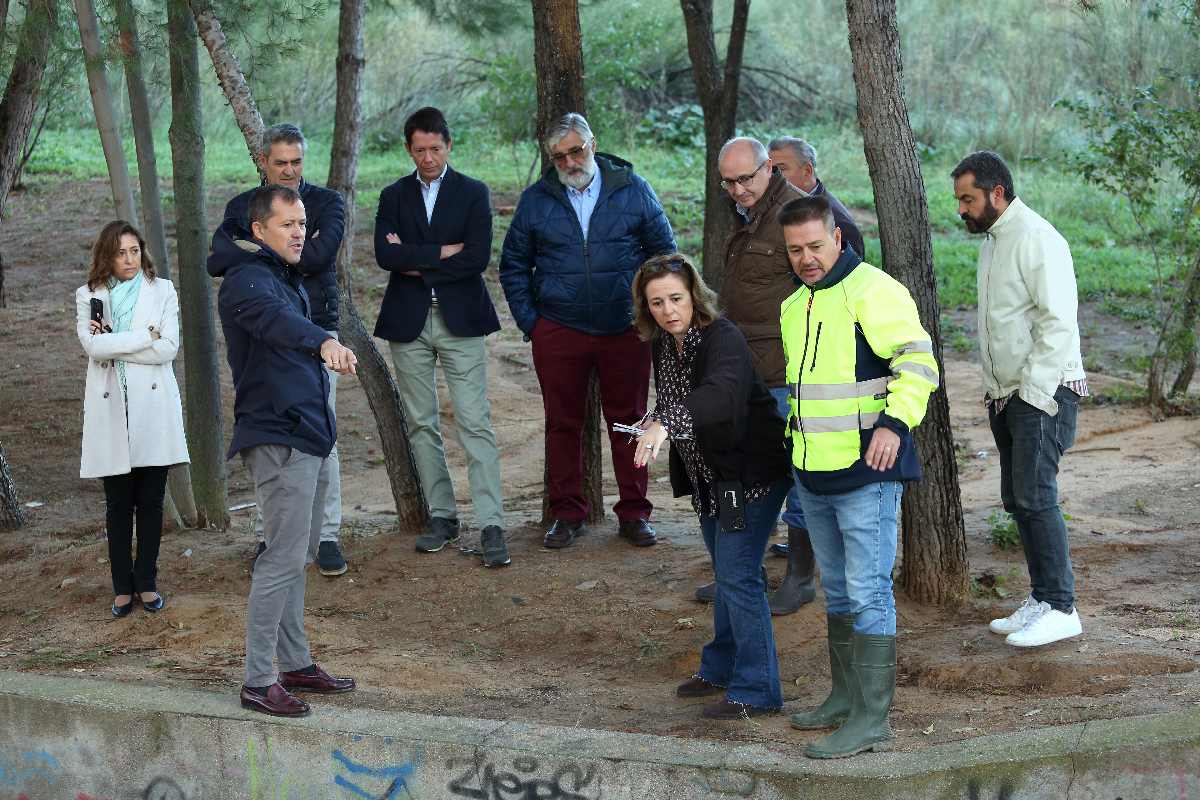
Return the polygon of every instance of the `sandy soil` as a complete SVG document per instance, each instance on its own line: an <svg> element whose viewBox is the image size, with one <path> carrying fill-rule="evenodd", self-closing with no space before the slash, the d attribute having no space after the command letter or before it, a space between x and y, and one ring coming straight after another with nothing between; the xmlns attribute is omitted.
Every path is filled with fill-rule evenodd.
<svg viewBox="0 0 1200 800"><path fill-rule="evenodd" d="M688 503L671 499L663 463L650 474L660 545L636 550L616 538L612 512L572 549L554 552L541 549L542 410L527 347L508 319L490 343L493 416L501 445L513 564L506 570L487 571L468 553L416 554L411 531L398 531L370 412L358 381L345 378L338 389L348 574L337 579L309 577L307 620L317 659L328 668L357 676L362 690L326 703L723 739L764 741L787 750L808 741L780 716L739 723L712 723L699 719L699 702L678 702L672 688L693 671L711 630L709 610L691 601L692 588L708 579L708 560ZM1200 567L1200 421L1181 417L1157 423L1141 408L1102 402L1085 405L1076 446L1065 460L1060 486L1071 533L1085 636L1033 652L1015 651L985 629L986 620L1009 610L1029 591L1022 558L988 543L989 516L998 506L998 464L979 397L978 365L948 350L947 375L956 441L960 444L962 488L975 595L956 611L921 607L900 596L900 685L892 718L904 749L995 732L1191 707L1200 702L1200 590L1195 579ZM164 613L112 621L100 482L77 479L85 359L74 336L73 290L82 282L99 209L108 205L104 183L42 183L12 197L0 241L8 272L9 308L0 311L0 345L7 367L0 389L0 432L23 500L37 502L26 528L0 536L0 667L211 689L233 697L240 680L251 511L235 512L229 531L174 531L163 539L159 582L170 603ZM789 711L820 701L828 685L821 601L774 622ZM359 304L373 321L385 276L371 264L369 231L359 231ZM467 525L472 519L461 449L451 440L448 448ZM244 467L230 462L230 506L254 499ZM1093 371L1092 386L1102 396L1123 379ZM1087 327L1110 337L1122 336L1119 320ZM1085 342L1085 350L1115 352L1108 338ZM492 270L489 275L502 317L508 316ZM770 559L772 582L782 576L784 561Z"/></svg>

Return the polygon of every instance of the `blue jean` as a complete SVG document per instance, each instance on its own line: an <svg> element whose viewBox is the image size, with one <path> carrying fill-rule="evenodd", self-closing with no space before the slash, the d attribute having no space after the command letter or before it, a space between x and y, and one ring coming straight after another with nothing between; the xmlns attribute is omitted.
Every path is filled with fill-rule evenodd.
<svg viewBox="0 0 1200 800"><path fill-rule="evenodd" d="M896 617L892 575L897 551L897 521L903 486L895 481L873 483L842 494L816 494L806 490L797 477L796 484L804 510L826 600L827 615L853 615L855 633L874 635L896 635Z"/></svg>
<svg viewBox="0 0 1200 800"><path fill-rule="evenodd" d="M779 480L764 499L746 505L744 530L731 532L721 529L717 517L700 516L700 524L704 540L712 558L717 588L713 609L715 637L702 649L699 675L708 682L726 688L726 698L746 705L762 708L780 708L783 701L771 616L761 569L766 543L773 530L788 487L786 480Z"/></svg>
<svg viewBox="0 0 1200 800"><path fill-rule="evenodd" d="M1070 613L1074 606L1074 579L1069 549L1067 529L1058 504L1057 477L1060 457L1074 442L1078 409L1078 396L1067 387L1059 387L1054 396L1059 408L1058 414L1052 417L1016 396L1012 397L999 414L989 410L989 419L1001 462L1001 495L1004 508L1011 514L1017 526L1028 567L1033 597L1064 613Z"/></svg>
<svg viewBox="0 0 1200 800"><path fill-rule="evenodd" d="M806 528L804 512L797 492L793 486L787 494L785 510L781 517L789 527ZM786 420L789 413L789 404L790 390L787 386L768 389L776 401L780 415Z"/></svg>

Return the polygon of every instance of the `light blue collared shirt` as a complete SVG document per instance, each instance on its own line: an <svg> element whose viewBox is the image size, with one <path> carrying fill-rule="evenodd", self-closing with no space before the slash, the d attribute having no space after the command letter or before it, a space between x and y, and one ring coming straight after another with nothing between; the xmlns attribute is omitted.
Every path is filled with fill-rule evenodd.
<svg viewBox="0 0 1200 800"><path fill-rule="evenodd" d="M448 162L438 177L426 184L418 171L416 175L420 186L427 214L427 222L431 222L432 215L441 184L448 170Z"/></svg>
<svg viewBox="0 0 1200 800"><path fill-rule="evenodd" d="M590 219L600 195L602 185L600 169L597 167L592 180L588 186L581 191L569 186L565 187L568 198L578 217L583 233L584 239L587 240Z"/></svg>

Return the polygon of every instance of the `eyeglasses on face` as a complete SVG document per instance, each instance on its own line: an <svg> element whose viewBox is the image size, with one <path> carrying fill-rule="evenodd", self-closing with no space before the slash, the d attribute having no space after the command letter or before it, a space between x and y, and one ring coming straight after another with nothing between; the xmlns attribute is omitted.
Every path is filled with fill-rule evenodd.
<svg viewBox="0 0 1200 800"><path fill-rule="evenodd" d="M743 187L747 187L754 179L758 173L768 161L763 159L751 173L743 175L730 179L724 179L720 180L719 185L723 190L728 191L732 189L735 183Z"/></svg>
<svg viewBox="0 0 1200 800"><path fill-rule="evenodd" d="M564 152L552 152L550 155L551 160L556 164L562 164L566 163L568 159L575 160L581 160L595 138L579 146L574 147Z"/></svg>

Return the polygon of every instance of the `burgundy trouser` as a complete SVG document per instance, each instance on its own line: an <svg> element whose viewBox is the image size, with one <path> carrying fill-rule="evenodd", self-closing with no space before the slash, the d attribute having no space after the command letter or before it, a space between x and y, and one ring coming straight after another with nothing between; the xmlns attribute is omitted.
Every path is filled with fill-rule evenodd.
<svg viewBox="0 0 1200 800"><path fill-rule="evenodd" d="M633 328L620 335L599 336L583 333L543 317L536 323L531 336L534 365L541 386L546 420L546 455L549 477L550 510L554 518L570 522L583 521L590 510L582 492L583 463L582 438L588 381L593 367L598 373L602 409L609 435L620 499L613 508L620 522L649 518L653 506L646 498L648 470L634 468L635 443L630 443L628 435L611 433L612 422L633 424L645 416L651 366L650 345L639 340Z"/></svg>

